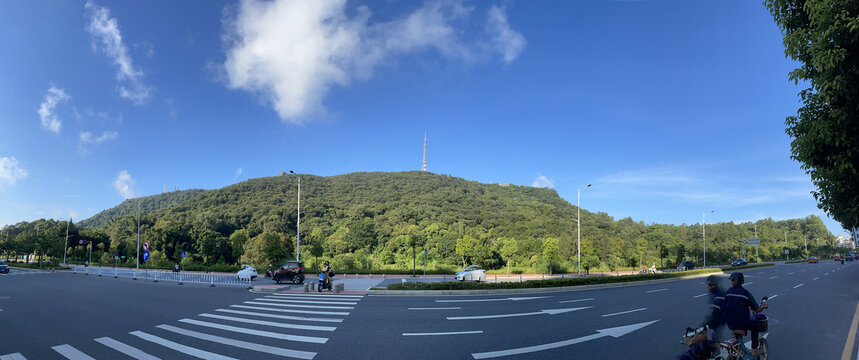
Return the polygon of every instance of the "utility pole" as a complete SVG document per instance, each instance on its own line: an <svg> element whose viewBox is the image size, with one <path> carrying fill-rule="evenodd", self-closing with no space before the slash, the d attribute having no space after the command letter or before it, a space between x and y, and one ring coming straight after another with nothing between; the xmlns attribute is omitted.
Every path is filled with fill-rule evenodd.
<svg viewBox="0 0 859 360"><path fill-rule="evenodd" d="M136 270L139 270L139 265L140 245L140 201L138 201L138 226L137 243L137 247L136 266Z"/></svg>
<svg viewBox="0 0 859 360"><path fill-rule="evenodd" d="M69 220L67 223L67 230L65 240L64 249L64 253L63 264L66 264L66 259L68 243L69 232L69 228L71 220L71 216Z"/></svg>
<svg viewBox="0 0 859 360"><path fill-rule="evenodd" d="M297 199L298 197L297 204L297 229L296 252L296 261L300 261L300 204L300 183L301 185L300 179L301 179L299 174L295 174L293 170L289 172L298 176L298 194Z"/></svg>
<svg viewBox="0 0 859 360"><path fill-rule="evenodd" d="M582 188L578 189L577 202L577 276L581 276L580 269L581 269L581 265L580 250L581 252L580 243L580 236L581 232L580 225L580 198ZM588 184L585 189L589 188L593 184Z"/></svg>

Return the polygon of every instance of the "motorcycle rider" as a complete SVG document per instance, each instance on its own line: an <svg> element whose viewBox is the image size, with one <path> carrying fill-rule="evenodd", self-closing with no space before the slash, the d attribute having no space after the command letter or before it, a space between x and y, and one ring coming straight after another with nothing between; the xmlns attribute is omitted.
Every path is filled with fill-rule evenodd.
<svg viewBox="0 0 859 360"><path fill-rule="evenodd" d="M689 351L677 358L679 359L707 359L713 352L718 350L718 339L723 338L725 331L725 320L723 314L725 302L725 294L719 283L720 278L716 275L710 275L707 279L706 284L708 292L710 296L710 305L707 314L699 327L704 327L704 331L693 337L687 338L684 344L690 347ZM708 337L708 330L712 331L712 335Z"/></svg>
<svg viewBox="0 0 859 360"><path fill-rule="evenodd" d="M735 272L730 275L732 285L725 294L725 310L724 315L728 328L736 333L737 330L750 330L752 346L751 356L756 358L758 351L758 329L757 322L751 319L749 310L760 312L768 307L768 304L759 305L751 294L742 286L744 282L744 275L740 272Z"/></svg>
<svg viewBox="0 0 859 360"><path fill-rule="evenodd" d="M331 274L332 270L328 260L326 260L323 265L320 272L324 274L325 274L325 286L328 287L331 281Z"/></svg>

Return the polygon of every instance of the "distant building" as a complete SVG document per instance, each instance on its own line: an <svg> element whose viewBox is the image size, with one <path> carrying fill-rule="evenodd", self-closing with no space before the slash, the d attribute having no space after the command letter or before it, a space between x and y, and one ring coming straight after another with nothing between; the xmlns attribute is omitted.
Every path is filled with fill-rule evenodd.
<svg viewBox="0 0 859 360"><path fill-rule="evenodd" d="M840 247L849 248L854 248L855 250L855 242L854 242L852 237L846 237L842 235L839 235L836 239L836 246Z"/></svg>

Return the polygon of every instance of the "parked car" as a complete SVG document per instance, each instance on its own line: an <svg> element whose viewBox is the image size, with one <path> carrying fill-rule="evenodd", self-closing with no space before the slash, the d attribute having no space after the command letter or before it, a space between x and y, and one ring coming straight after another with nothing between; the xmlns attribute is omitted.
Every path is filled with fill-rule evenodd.
<svg viewBox="0 0 859 360"><path fill-rule="evenodd" d="M286 281L291 282L295 284L302 284L305 278L304 269L304 265L302 262L294 261L287 261L284 265L274 271L273 275L273 280L277 283L281 283L281 281Z"/></svg>
<svg viewBox="0 0 859 360"><path fill-rule="evenodd" d="M746 259L742 258L738 258L732 262L732 266L739 266L748 265L748 263Z"/></svg>
<svg viewBox="0 0 859 360"><path fill-rule="evenodd" d="M834 261L840 261L841 259L840 255L835 255L834 257Z"/></svg>
<svg viewBox="0 0 859 360"><path fill-rule="evenodd" d="M9 267L5 262L1 261L0 261L0 273L4 273L8 274L9 272Z"/></svg>
<svg viewBox="0 0 859 360"><path fill-rule="evenodd" d="M808 258L808 263L818 263L818 258L814 256L812 256Z"/></svg>
<svg viewBox="0 0 859 360"><path fill-rule="evenodd" d="M256 268L253 267L249 265L244 265L242 269L237 272L237 276L239 280L254 280L258 275Z"/></svg>
<svg viewBox="0 0 859 360"><path fill-rule="evenodd" d="M480 282L481 281L486 281L486 275L485 271L476 265L471 265L461 271L456 273L455 278L456 280L463 281L467 280Z"/></svg>
<svg viewBox="0 0 859 360"><path fill-rule="evenodd" d="M854 256L849 255L845 255L845 260L848 261L854 261Z"/></svg>
<svg viewBox="0 0 859 360"><path fill-rule="evenodd" d="M681 262L677 269L679 271L691 270L695 268L694 262L690 260L686 260L686 261Z"/></svg>

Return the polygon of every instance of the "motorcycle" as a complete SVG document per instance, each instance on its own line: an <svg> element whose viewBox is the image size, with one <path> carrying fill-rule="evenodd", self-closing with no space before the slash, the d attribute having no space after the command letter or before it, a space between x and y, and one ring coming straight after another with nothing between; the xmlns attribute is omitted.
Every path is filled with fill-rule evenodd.
<svg viewBox="0 0 859 360"><path fill-rule="evenodd" d="M333 287L331 279L335 276L333 271L330 272L330 277L326 276L325 272L320 273L319 282L318 286L317 287L318 292L320 292L324 289L329 289L327 290L332 291Z"/></svg>
<svg viewBox="0 0 859 360"><path fill-rule="evenodd" d="M692 347L687 353L683 355L682 359L731 360L736 360L751 359L751 349L747 348L743 341L743 335L736 333L739 332L745 335L745 330L735 331L735 335L724 341L718 342L718 347L716 347L716 339L712 338L706 340ZM766 339L768 335L768 319L764 314L758 313L754 313L753 318L758 324L758 355L757 359L763 360L767 360L768 356L768 343ZM687 341L698 336L703 333L706 329L702 327L697 329L687 328L682 343L688 346ZM768 297L762 297L762 304L766 304Z"/></svg>

